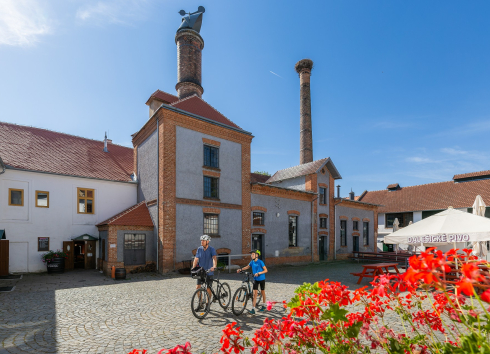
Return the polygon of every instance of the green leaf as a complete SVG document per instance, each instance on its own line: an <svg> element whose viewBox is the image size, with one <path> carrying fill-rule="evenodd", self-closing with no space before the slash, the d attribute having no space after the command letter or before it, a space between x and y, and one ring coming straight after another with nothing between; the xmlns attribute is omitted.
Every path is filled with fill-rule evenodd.
<svg viewBox="0 0 490 354"><path fill-rule="evenodd" d="M349 338L357 338L359 334L359 332L364 322L360 321L347 328L346 332Z"/></svg>

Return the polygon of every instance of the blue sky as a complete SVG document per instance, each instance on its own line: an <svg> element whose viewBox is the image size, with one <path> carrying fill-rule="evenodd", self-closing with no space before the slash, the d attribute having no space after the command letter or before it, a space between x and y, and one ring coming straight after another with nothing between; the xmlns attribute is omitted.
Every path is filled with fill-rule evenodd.
<svg viewBox="0 0 490 354"><path fill-rule="evenodd" d="M450 180L454 174L490 169L490 152L485 148L490 129L490 45L490 2L374 0L344 1L224 1L116 0L112 1L64 0L0 0L0 120L39 127L99 140L107 130L114 143L131 146L131 137L148 119L147 99L157 88L174 94L177 75L174 35L180 23L179 10L195 11L200 4L206 7L201 34L205 41L203 56L203 98L237 124L254 135L252 146L252 170L274 171L299 164L299 80L293 65L302 58L311 58L315 65L311 78L314 159L330 156L343 177L339 182L343 197L352 189L358 194L365 190L385 189L390 182L405 186Z"/></svg>

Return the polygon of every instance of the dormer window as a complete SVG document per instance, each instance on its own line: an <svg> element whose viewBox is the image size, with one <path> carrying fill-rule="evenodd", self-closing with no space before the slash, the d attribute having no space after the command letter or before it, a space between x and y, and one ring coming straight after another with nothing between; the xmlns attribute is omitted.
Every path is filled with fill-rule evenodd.
<svg viewBox="0 0 490 354"><path fill-rule="evenodd" d="M397 183L393 183L395 184L391 184L387 186L387 189L390 191L394 191L400 189L400 185Z"/></svg>

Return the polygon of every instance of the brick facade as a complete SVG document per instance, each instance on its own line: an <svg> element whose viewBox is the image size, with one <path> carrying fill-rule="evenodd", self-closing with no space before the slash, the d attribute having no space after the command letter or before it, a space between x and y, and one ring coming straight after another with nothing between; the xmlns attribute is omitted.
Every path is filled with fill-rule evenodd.
<svg viewBox="0 0 490 354"><path fill-rule="evenodd" d="M191 96L195 94L201 97L204 91L201 82L201 53L204 47L204 41L200 35L196 31L189 29L178 30L175 39L177 47L178 82L176 85L179 99Z"/></svg>
<svg viewBox="0 0 490 354"><path fill-rule="evenodd" d="M299 75L300 79L300 164L308 163L313 161L312 133L311 114L310 76L313 66L313 62L308 59L303 59L296 64L295 68Z"/></svg>

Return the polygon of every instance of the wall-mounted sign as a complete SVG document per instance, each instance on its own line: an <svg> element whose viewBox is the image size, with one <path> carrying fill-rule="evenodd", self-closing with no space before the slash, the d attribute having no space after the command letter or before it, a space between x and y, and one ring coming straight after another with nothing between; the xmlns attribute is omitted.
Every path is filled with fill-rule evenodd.
<svg viewBox="0 0 490 354"><path fill-rule="evenodd" d="M38 252L41 251L49 251L49 237L38 237Z"/></svg>
<svg viewBox="0 0 490 354"><path fill-rule="evenodd" d="M420 237L408 237L408 243L441 243L462 242L468 242L470 238L469 239L469 235L453 234L446 235L445 233L441 235L428 235Z"/></svg>
<svg viewBox="0 0 490 354"><path fill-rule="evenodd" d="M110 248L116 248L116 244L112 243L111 245L110 243Z"/></svg>
<svg viewBox="0 0 490 354"><path fill-rule="evenodd" d="M87 236L83 236L83 238L84 240L88 240L90 238Z"/></svg>

